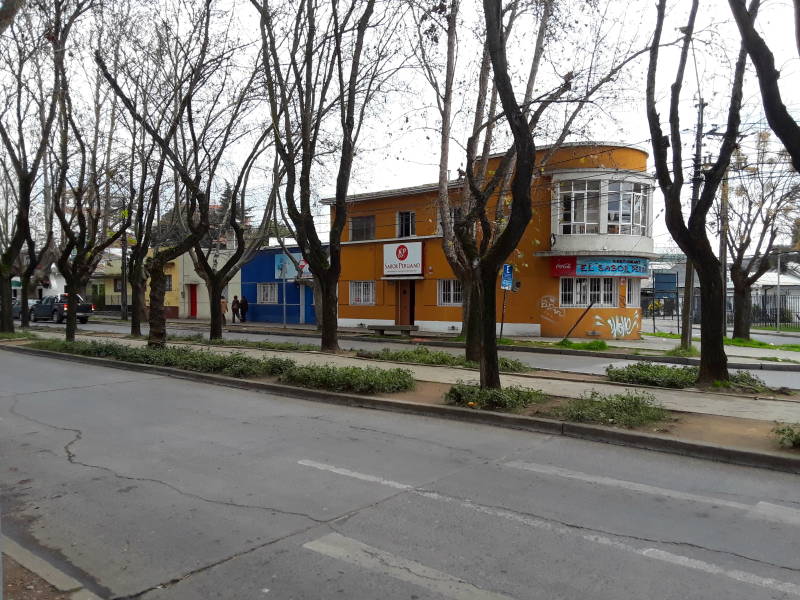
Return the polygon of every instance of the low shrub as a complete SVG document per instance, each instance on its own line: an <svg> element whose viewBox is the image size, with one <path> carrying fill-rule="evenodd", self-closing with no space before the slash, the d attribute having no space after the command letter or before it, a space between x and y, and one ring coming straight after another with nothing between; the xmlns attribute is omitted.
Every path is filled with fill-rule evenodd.
<svg viewBox="0 0 800 600"><path fill-rule="evenodd" d="M648 362L639 362L620 368L609 365L605 371L610 381L673 388L683 388L693 386L698 378L698 368L687 366L680 367Z"/></svg>
<svg viewBox="0 0 800 600"><path fill-rule="evenodd" d="M587 350L600 351L609 349L607 343L603 340L594 340L586 342L574 342L565 338L553 345L560 347L577 350Z"/></svg>
<svg viewBox="0 0 800 600"><path fill-rule="evenodd" d="M669 416L669 412L661 406L655 403L654 397L650 393L628 391L618 394L603 395L594 390L578 398L569 400L562 406L552 411L558 416L568 421L594 423L630 428L667 420Z"/></svg>
<svg viewBox="0 0 800 600"><path fill-rule="evenodd" d="M776 425L772 431L776 437L780 446L790 448L800 448L800 424L776 423Z"/></svg>
<svg viewBox="0 0 800 600"><path fill-rule="evenodd" d="M547 401L548 397L542 391L511 386L500 389L486 389L474 384L468 384L460 382L451 387L445 396L445 402L461 406L489 410L517 412L533 404L539 404Z"/></svg>
<svg viewBox="0 0 800 600"><path fill-rule="evenodd" d="M773 391L763 380L747 371L739 371L729 376L729 381L717 381L713 383L715 387L725 388L739 391L763 393Z"/></svg>
<svg viewBox="0 0 800 600"><path fill-rule="evenodd" d="M274 358L260 359L237 353L225 354L174 346L162 348L134 347L112 342L87 341L68 342L61 340L40 340L30 345L35 348L101 358L111 358L126 362L178 368L191 371L225 375L240 378L278 375L294 366L294 362L288 359Z"/></svg>
<svg viewBox="0 0 800 600"><path fill-rule="evenodd" d="M237 339L217 338L210 340L201 334L195 334L193 335L168 335L167 340L173 341L220 346L234 346L265 350L290 351L315 351L319 350L319 345L303 344L291 342L277 342L266 340L255 340Z"/></svg>
<svg viewBox="0 0 800 600"><path fill-rule="evenodd" d="M323 389L340 392L351 392L363 394L378 393L389 393L410 390L415 387L415 381L410 371L406 369L381 369L374 367L339 367L331 365L305 365L294 367L283 372L278 379L282 382L305 387Z"/></svg>
<svg viewBox="0 0 800 600"><path fill-rule="evenodd" d="M357 351L358 357L390 361L443 366L456 366L472 368L478 368L478 363L466 360L464 356L452 354L448 352L432 350L425 346L416 346L410 349L393 350L386 348L376 352L364 350ZM519 360L499 356L499 367L501 371L510 372L525 372L533 369Z"/></svg>

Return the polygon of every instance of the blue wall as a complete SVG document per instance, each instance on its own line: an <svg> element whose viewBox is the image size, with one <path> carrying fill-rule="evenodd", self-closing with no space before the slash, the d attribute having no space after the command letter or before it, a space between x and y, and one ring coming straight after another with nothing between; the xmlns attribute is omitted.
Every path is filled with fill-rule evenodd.
<svg viewBox="0 0 800 600"><path fill-rule="evenodd" d="M276 277L276 255L283 255L282 248L268 248L260 251L247 263L241 267L241 286L242 296L247 298L249 304L247 317L247 321L254 321L276 323L283 323L284 291L283 281ZM316 324L316 320L313 301L313 292L310 286L296 284L293 278L288 278L285 285L286 297L286 323L291 324L300 324L300 294L305 294L304 323L309 324ZM278 282L278 304L257 304L257 284ZM293 254L300 252L297 248L287 248Z"/></svg>

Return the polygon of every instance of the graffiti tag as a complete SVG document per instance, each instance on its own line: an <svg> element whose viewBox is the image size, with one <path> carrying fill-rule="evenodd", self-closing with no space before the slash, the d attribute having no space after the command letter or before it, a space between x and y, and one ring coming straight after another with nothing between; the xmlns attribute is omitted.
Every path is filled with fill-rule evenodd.
<svg viewBox="0 0 800 600"><path fill-rule="evenodd" d="M614 315L605 319L600 315L595 315L594 320L595 327L609 327L611 336L616 338L623 337L630 335L638 328L640 316L637 310L632 317L625 315Z"/></svg>

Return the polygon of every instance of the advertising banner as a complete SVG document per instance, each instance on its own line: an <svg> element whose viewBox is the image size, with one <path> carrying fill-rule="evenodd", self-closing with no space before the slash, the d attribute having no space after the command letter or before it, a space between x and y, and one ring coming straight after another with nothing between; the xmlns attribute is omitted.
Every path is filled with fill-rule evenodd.
<svg viewBox="0 0 800 600"><path fill-rule="evenodd" d="M407 242L405 243L384 244L383 249L383 272L385 276L398 275L422 275L422 242Z"/></svg>
<svg viewBox="0 0 800 600"><path fill-rule="evenodd" d="M296 279L298 276L294 263L286 254L275 254L275 279ZM300 252L292 252L291 255L300 265L307 265ZM306 266L302 270L300 277L303 278L311 277L310 269Z"/></svg>
<svg viewBox="0 0 800 600"><path fill-rule="evenodd" d="M555 277L574 276L603 276L648 277L649 259L628 257L551 257L551 275Z"/></svg>

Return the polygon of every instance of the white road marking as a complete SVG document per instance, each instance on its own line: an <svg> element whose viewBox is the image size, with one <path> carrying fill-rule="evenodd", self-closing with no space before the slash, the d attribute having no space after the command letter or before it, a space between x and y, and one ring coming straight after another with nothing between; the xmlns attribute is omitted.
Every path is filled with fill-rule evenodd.
<svg viewBox="0 0 800 600"><path fill-rule="evenodd" d="M299 460L298 464L309 467L342 475L368 482L377 483L385 486L403 490L412 490L413 486L374 476L357 472L327 464L309 460Z"/></svg>
<svg viewBox="0 0 800 600"><path fill-rule="evenodd" d="M749 517L766 519L794 525L800 525L800 511L792 508L763 502L753 505L706 496L700 495L624 480L573 471L555 466L521 461L512 461L504 464L504 466L547 475L610 487L614 487L640 493L725 507L745 511Z"/></svg>
<svg viewBox="0 0 800 600"><path fill-rule="evenodd" d="M604 535L581 533L578 529L556 524L550 521L508 510L491 507L433 492L416 489L412 486L383 478L309 460L300 460L299 464L370 482L376 483L397 489L407 490L417 495L436 501L458 504L464 508L486 515L507 519L530 527L562 535L574 537L636 555L713 575L725 577L732 580L800 597L800 585L764 577L744 571L726 568L704 561L654 548L640 548ZM767 503L758 503L766 505L761 512L766 515L779 513ZM759 505L755 507L741 504L749 510L756 510ZM624 482L639 486L633 482Z"/></svg>
<svg viewBox="0 0 800 600"><path fill-rule="evenodd" d="M332 533L302 545L305 548L327 556L407 582L441 595L459 600L511 600L510 597L479 588L465 581L445 573L367 545L357 540L343 536L337 533Z"/></svg>

